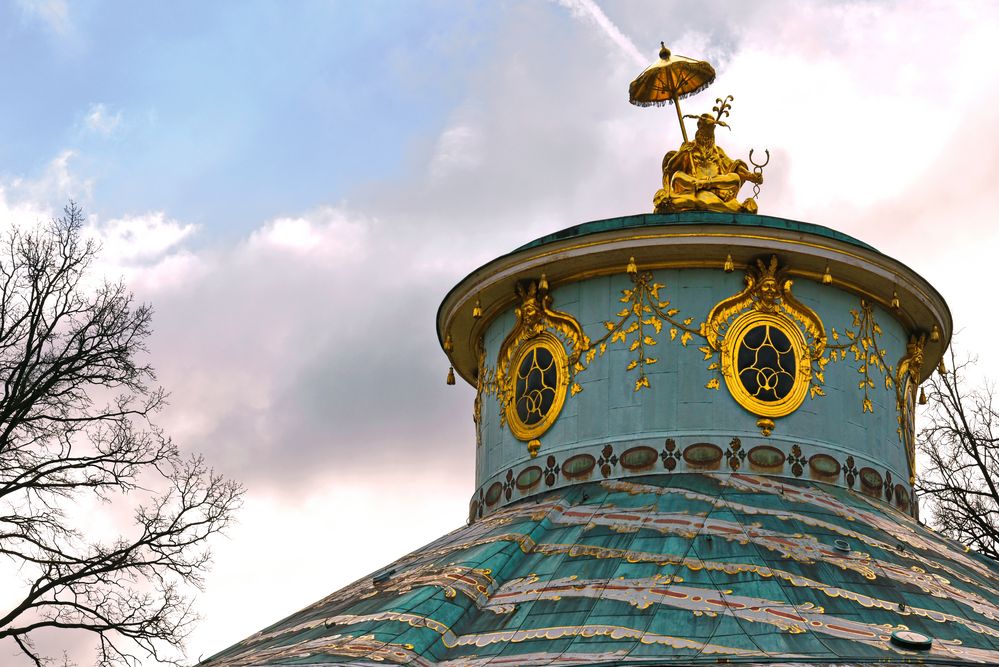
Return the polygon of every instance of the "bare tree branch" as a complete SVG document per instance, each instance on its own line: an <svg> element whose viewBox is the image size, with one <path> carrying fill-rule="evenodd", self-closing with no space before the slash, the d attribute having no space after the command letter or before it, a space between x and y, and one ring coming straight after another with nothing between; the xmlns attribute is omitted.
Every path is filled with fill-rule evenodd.
<svg viewBox="0 0 999 667"><path fill-rule="evenodd" d="M919 433L918 448L927 458L929 465L918 480L917 491L928 500L932 521L939 530L969 547L995 559L999 559L999 441L994 430L999 426L999 416L994 403L994 388L991 384L968 390L964 372L975 360L958 362L952 347L950 357L951 372L935 373L927 382L929 407L927 417L929 423Z"/></svg>
<svg viewBox="0 0 999 667"><path fill-rule="evenodd" d="M167 399L150 365L140 362L151 327L151 307L137 303L121 282L88 287L85 276L99 248L82 237L83 212L72 202L62 217L34 231L12 230L0 239L0 557L25 578L17 603L0 611L0 641L7 639L37 667L53 662L40 653L32 636L41 630L84 631L97 636L97 666L140 665L140 656L174 664L197 616L182 589L201 586L210 557L206 540L228 526L241 501L241 486L214 473L200 457L184 459L171 441L151 420ZM134 530L107 543L90 539L74 526L69 509L82 492L108 503L132 503Z"/></svg>

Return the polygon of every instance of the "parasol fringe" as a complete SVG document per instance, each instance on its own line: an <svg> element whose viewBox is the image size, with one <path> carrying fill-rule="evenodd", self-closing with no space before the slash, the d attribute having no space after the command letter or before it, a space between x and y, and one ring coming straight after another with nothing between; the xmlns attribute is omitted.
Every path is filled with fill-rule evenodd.
<svg viewBox="0 0 999 667"><path fill-rule="evenodd" d="M674 104L674 99L651 101L633 99L629 93L629 100L633 105L641 107L661 107ZM706 82L694 89L686 93L676 96L680 99L686 98L702 91L709 87L714 80Z"/></svg>

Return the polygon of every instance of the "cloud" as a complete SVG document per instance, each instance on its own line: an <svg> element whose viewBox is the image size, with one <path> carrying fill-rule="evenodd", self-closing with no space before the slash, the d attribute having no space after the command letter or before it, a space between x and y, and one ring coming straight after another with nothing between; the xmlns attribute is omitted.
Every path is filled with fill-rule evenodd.
<svg viewBox="0 0 999 667"><path fill-rule="evenodd" d="M433 516L423 536L433 538L442 524L459 525L472 485L471 389L445 386L446 361L435 338L434 312L445 292L471 269L533 238L584 221L650 211L663 153L680 143L673 109L638 109L627 104L627 84L654 60L660 38L680 54L711 59L719 74L713 88L682 103L689 114L709 110L715 97L733 94L732 129L718 140L733 158L769 149L771 157L760 199L761 213L817 222L859 237L913 265L942 289L960 326L976 333L982 368L999 369L987 338L998 322L982 296L999 243L993 222L999 142L987 110L995 108L999 63L989 55L999 33L994 9L933 4L816 3L698 3L695 15L688 4L666 2L607 4L608 15L591 3L511 3L491 27L491 52L430 132L404 149L408 162L395 176L358 186L342 200L247 222L248 231L235 241L211 237L212 220L186 223L161 210L94 221L94 233L104 242L108 271L121 270L139 295L157 307L151 355L172 401L161 422L183 447L204 452L215 466L247 483L251 495L240 526L220 549L204 606L207 617L191 650L208 654L393 558L420 541L417 525ZM67 152L57 156L39 182L9 182L0 192L0 215L31 219L59 209L66 193L90 190ZM402 542L385 538L386 529L410 531ZM238 600L238 629L228 601ZM636 62L634 42L648 55Z"/></svg>
<svg viewBox="0 0 999 667"><path fill-rule="evenodd" d="M437 145L428 167L432 181L439 183L464 170L473 169L480 165L483 158L480 135L476 128L459 124L447 128L442 132L437 141Z"/></svg>
<svg viewBox="0 0 999 667"><path fill-rule="evenodd" d="M101 250L91 274L95 280L111 280L124 279L132 289L145 293L153 293L166 289L177 289L200 276L205 269L202 259L181 245L196 233L197 226L168 219L163 212L150 212L142 215L125 216L104 221L94 215L89 218L84 233L100 245Z"/></svg>
<svg viewBox="0 0 999 667"><path fill-rule="evenodd" d="M122 111L117 111L112 114L104 103L95 103L91 104L85 117L85 125L88 130L97 134L107 137L112 135L119 127L122 121Z"/></svg>
<svg viewBox="0 0 999 667"><path fill-rule="evenodd" d="M427 470L440 465L472 437L468 423L447 418L465 395L444 386L445 360L438 350L431 316L443 291L440 268L432 264L413 270L411 261L431 249L400 243L377 220L343 208L323 207L300 214L270 219L233 247L187 249L194 229L158 214L111 221L95 228L112 258L108 265L124 267L139 298L153 302L157 311L152 349L162 383L172 392L171 405L162 420L168 431L189 448L204 452L222 469L250 484L284 489L308 488L306 481L338 470L345 474L372 474L415 448L424 450ZM165 281L171 260L180 275Z"/></svg>
<svg viewBox="0 0 999 667"><path fill-rule="evenodd" d="M81 176L72 169L72 162L76 155L76 151L72 149L65 149L49 161L40 175L35 178L15 177L1 187L5 196L5 205L32 211L45 212L45 218L50 218L53 211L60 211L68 200L84 201L90 198L93 186L93 179Z"/></svg>
<svg viewBox="0 0 999 667"><path fill-rule="evenodd" d="M68 3L64 0L16 0L25 15L38 19L46 25L49 29L58 34L64 34L70 31L72 27Z"/></svg>
<svg viewBox="0 0 999 667"><path fill-rule="evenodd" d="M315 255L324 260L330 260L335 258L361 260L367 250L370 222L351 220L348 214L334 207L323 207L304 216L278 218L266 223L259 229L252 232L247 242L248 249L264 253L279 252L302 256Z"/></svg>

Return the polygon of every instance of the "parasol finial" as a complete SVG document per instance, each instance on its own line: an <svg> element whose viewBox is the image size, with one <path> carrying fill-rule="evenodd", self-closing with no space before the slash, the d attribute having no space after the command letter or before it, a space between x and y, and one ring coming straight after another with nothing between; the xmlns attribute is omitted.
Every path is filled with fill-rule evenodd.
<svg viewBox="0 0 999 667"><path fill-rule="evenodd" d="M671 55L671 51L665 46L664 41L660 41L661 47L659 54L659 57L663 60L668 60Z"/></svg>

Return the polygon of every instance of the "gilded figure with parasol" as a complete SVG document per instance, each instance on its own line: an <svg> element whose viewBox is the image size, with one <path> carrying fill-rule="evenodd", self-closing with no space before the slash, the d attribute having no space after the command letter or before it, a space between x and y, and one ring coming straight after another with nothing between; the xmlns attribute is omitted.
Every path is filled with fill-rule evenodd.
<svg viewBox="0 0 999 667"><path fill-rule="evenodd" d="M679 99L701 91L713 82L716 73L710 63L674 55L661 42L660 59L641 74L630 85L630 101L639 106L662 106L671 102L675 107L684 141L678 150L668 152L662 161L663 186L654 197L655 212L660 213L691 210L756 213L757 205L755 199L763 180L762 169L766 162L751 169L744 161L731 159L715 143L715 127L730 127L721 119L729 115L732 96L717 100L712 112L694 116L681 114ZM742 184L747 180L757 185L754 196L739 202L737 197ZM688 140L683 118L694 118L698 123L693 142Z"/></svg>

